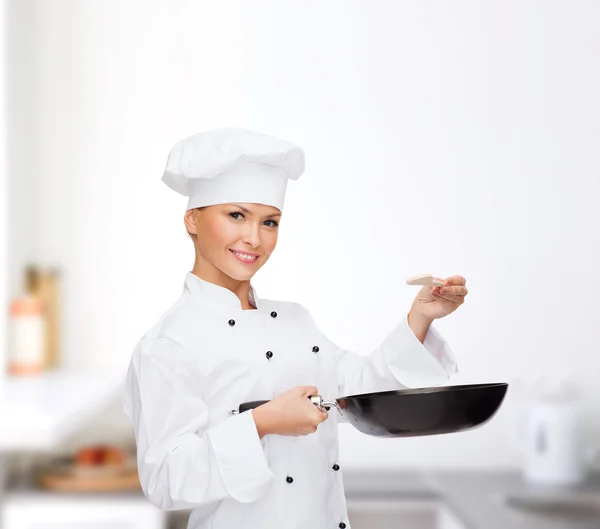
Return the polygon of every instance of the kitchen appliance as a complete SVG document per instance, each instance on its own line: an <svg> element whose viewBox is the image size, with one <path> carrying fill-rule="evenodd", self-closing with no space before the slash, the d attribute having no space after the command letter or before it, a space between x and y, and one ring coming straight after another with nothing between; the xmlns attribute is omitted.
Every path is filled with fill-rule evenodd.
<svg viewBox="0 0 600 529"><path fill-rule="evenodd" d="M546 378L538 381L534 386L534 394L527 405L523 406L520 415L520 427L518 431L518 440L524 455L523 476L526 481L537 484L573 486L584 481L589 467L597 453L591 446L586 446L583 424L582 405L575 393L574 385L564 380L551 380Z"/></svg>
<svg viewBox="0 0 600 529"><path fill-rule="evenodd" d="M358 430L368 435L380 437L410 437L450 433L472 429L489 421L496 413L503 401L508 388L508 383L487 383L481 384L460 385L397 390L359 394L326 401L319 395L309 397L312 403L322 409L328 410L333 406ZM230 414L242 413L268 402L267 399L242 403L237 410L230 410Z"/></svg>

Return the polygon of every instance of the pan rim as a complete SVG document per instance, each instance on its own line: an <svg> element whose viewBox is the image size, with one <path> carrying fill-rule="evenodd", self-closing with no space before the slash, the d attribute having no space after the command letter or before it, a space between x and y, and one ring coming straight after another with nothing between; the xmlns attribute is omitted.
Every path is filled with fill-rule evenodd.
<svg viewBox="0 0 600 529"><path fill-rule="evenodd" d="M373 392L349 395L336 398L337 402L345 399L376 398L397 395L411 395L437 393L441 393L451 391L461 391L494 388L508 388L509 382L493 382L491 383L463 384L459 385L439 386L416 388L408 388L378 392Z"/></svg>

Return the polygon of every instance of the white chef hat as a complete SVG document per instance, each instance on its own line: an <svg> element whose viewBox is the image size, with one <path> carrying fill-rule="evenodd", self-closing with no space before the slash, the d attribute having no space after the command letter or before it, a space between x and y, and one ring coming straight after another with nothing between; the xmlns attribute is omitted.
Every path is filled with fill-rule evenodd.
<svg viewBox="0 0 600 529"><path fill-rule="evenodd" d="M281 139L238 128L227 128L198 133L179 141L170 152L162 180L172 189L185 196L189 197L187 209L233 202L259 203L274 206L282 211L288 179L297 180L304 171L305 165L304 153L302 149Z"/></svg>

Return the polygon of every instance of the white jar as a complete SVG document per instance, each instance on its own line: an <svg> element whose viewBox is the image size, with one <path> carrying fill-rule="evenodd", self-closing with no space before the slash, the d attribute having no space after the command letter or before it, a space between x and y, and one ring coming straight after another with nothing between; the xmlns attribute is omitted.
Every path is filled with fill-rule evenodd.
<svg viewBox="0 0 600 529"><path fill-rule="evenodd" d="M538 379L533 386L532 396L527 404L521 407L519 414L521 439L524 457L523 466L523 476L526 481L533 484L556 486L574 486L584 481L593 463L596 452L586 435L583 414L583 405L579 397L574 380L568 376L554 377L545 376Z"/></svg>
<svg viewBox="0 0 600 529"><path fill-rule="evenodd" d="M9 339L8 356L8 372L12 375L27 375L41 373L44 369L45 335L45 322L42 301L38 298L27 295L13 300L10 307Z"/></svg>

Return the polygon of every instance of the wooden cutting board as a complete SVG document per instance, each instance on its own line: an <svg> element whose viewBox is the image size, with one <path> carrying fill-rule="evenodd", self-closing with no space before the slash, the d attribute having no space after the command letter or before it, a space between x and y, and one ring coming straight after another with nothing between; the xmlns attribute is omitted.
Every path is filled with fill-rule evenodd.
<svg viewBox="0 0 600 529"><path fill-rule="evenodd" d="M67 492L107 492L131 490L132 491L137 491L141 490L137 468L119 471L109 468L104 472L100 469L95 469L94 472L87 475L83 473L71 472L63 467L52 470L50 469L39 474L37 480L39 485L46 489Z"/></svg>

